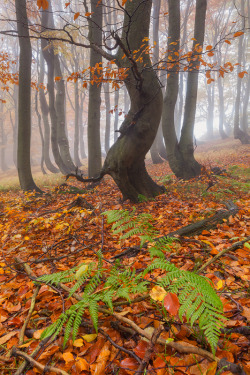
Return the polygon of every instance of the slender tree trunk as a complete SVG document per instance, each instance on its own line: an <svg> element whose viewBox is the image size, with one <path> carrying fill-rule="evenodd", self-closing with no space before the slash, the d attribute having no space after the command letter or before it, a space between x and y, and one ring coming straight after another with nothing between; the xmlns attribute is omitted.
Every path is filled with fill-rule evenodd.
<svg viewBox="0 0 250 375"><path fill-rule="evenodd" d="M248 130L248 107L250 95L250 69L248 69L248 74L246 87L243 102L242 119L242 128L243 132L247 134Z"/></svg>
<svg viewBox="0 0 250 375"><path fill-rule="evenodd" d="M90 177L95 177L100 174L102 164L101 153L100 125L101 96L101 84L92 83L89 88L88 120L88 173ZM90 43L96 44L100 46L102 43L102 4L97 0L91 0L91 12L93 12L89 26L89 37ZM90 51L90 66L93 67L97 64L101 63L102 59L101 55L92 49Z"/></svg>
<svg viewBox="0 0 250 375"><path fill-rule="evenodd" d="M160 12L161 0L153 0L153 42L155 43L153 51L152 62L155 68L157 67L157 64L159 60L159 16ZM158 164L163 162L163 161L159 154L159 150L161 147L160 143L162 142L162 137L161 139L162 134L161 129L161 122L156 135L156 136L150 150L151 157L153 164Z"/></svg>
<svg viewBox="0 0 250 375"><path fill-rule="evenodd" d="M75 99L75 123L74 142L74 161L76 166L79 167L81 166L81 162L79 157L79 153L80 135L80 126L79 121L80 123L79 114L79 92L78 79L75 83L74 89Z"/></svg>
<svg viewBox="0 0 250 375"><path fill-rule="evenodd" d="M41 116L38 107L38 93L36 90L35 97L35 109L38 121L39 135L40 133L41 142L42 146L41 159L41 165L40 163L42 173L45 174L46 174L45 168L44 167L44 163L45 159L44 154L45 145L44 138L42 130L41 121Z"/></svg>
<svg viewBox="0 0 250 375"><path fill-rule="evenodd" d="M62 77L61 80L57 81L55 87L56 85L56 95L55 106L57 117L57 122L58 120L57 127L58 127L57 138L59 146L60 154L64 164L69 172L72 172L76 170L76 167L73 162L70 154L69 145L66 128L66 113L65 108L66 104L65 97L65 83ZM54 68L55 76L63 77L60 62L59 55L53 53L54 63Z"/></svg>
<svg viewBox="0 0 250 375"><path fill-rule="evenodd" d="M83 108L85 96L81 91L80 98L80 103L79 114L80 132L80 154L82 159L86 159L87 157L85 150L84 139L84 131L83 114Z"/></svg>
<svg viewBox="0 0 250 375"><path fill-rule="evenodd" d="M243 50L243 44L244 34L239 37L238 48L238 58L237 63L238 61L237 72L237 86L236 93L234 117L234 138L240 140L242 144L249 144L250 142L250 136L242 130L240 128L240 114L241 100L242 78L240 78L238 74L239 74L241 70L241 66ZM244 0L241 0L241 13L244 14ZM244 19L242 20L243 24L243 28L244 26Z"/></svg>
<svg viewBox="0 0 250 375"><path fill-rule="evenodd" d="M212 139L214 135L213 131L214 115L214 90L215 88L213 83L212 83L208 85L207 92L208 109L207 110L207 124L206 122L207 130L207 135L208 139Z"/></svg>
<svg viewBox="0 0 250 375"><path fill-rule="evenodd" d="M46 166L49 171L53 173L57 173L59 172L58 168L55 167L51 161L50 156L50 132L49 113L49 109L46 98L45 93L43 88L39 88L39 100L41 111L44 128L44 161ZM40 52L40 61L39 82L40 84L44 84L44 60L42 52Z"/></svg>
<svg viewBox="0 0 250 375"><path fill-rule="evenodd" d="M18 107L18 138L17 161L18 174L21 187L22 190L27 191L31 191L33 190L41 192L41 191L36 185L33 179L31 171L30 157L31 135L31 73L32 53L29 35L27 14L26 5L26 0L15 0L16 17L20 51L19 58L19 84Z"/></svg>
<svg viewBox="0 0 250 375"><path fill-rule="evenodd" d="M0 159L1 169L4 173L8 168L6 162L5 154L7 143L7 136L4 129L4 119L3 108L3 104L0 100L0 140L1 138L0 145Z"/></svg>
<svg viewBox="0 0 250 375"><path fill-rule="evenodd" d="M108 153L110 146L110 129L111 125L110 102L109 83L107 82L103 85L104 87L105 106L106 117L105 130L105 150L106 154Z"/></svg>
<svg viewBox="0 0 250 375"><path fill-rule="evenodd" d="M163 115L164 123L163 132L165 140L168 158L170 167L177 177L185 179L190 179L200 174L201 170L201 165L194 159L194 148L193 139L198 86L198 77L200 62L199 58L202 48L204 40L207 0L196 0L196 8L195 21L193 49L194 57L190 63L187 81L187 86L183 124L180 141L178 142L175 130L174 121L174 110L178 93L178 74L174 72L170 73L167 82L167 86L164 101L164 108ZM170 52L169 56L174 57L174 52L179 51L180 27L180 4L179 0L169 0L169 42L168 49ZM176 71L176 66L172 68ZM170 44L173 42L177 44Z"/></svg>
<svg viewBox="0 0 250 375"><path fill-rule="evenodd" d="M218 86L219 102L219 132L222 139L226 139L228 137L225 131L224 132L225 111L224 98L223 87L222 78L220 77L218 77L217 82Z"/></svg>
<svg viewBox="0 0 250 375"><path fill-rule="evenodd" d="M118 138L118 134L117 129L118 131L119 114L119 90L117 90L115 91L115 95L114 102L115 110L114 117L115 115L114 122L114 141L115 143Z"/></svg>

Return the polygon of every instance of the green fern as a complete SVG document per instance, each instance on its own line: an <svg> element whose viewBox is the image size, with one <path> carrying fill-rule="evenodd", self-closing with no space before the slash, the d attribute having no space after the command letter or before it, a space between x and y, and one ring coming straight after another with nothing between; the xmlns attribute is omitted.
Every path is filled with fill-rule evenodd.
<svg viewBox="0 0 250 375"><path fill-rule="evenodd" d="M103 257L101 251L97 252L98 263L90 263L82 273L80 268L85 266L81 264L69 270L49 275L41 276L37 281L57 285L61 283L73 283L68 296L72 296L80 288L82 300L73 305L42 333L43 338L53 334L57 335L65 324L64 347L72 334L73 341L76 339L79 327L85 310L88 309L96 332L98 328L98 307L100 302L104 302L113 313L113 300L119 298L125 299L130 302L133 295L138 294L148 293L151 283L144 277L157 269L165 271L164 276L156 281L156 284L177 295L180 302L179 316L181 320L185 317L192 327L197 321L214 353L218 340L223 318L221 301L206 278L192 272L181 270L166 260L166 252L172 251L169 245L174 241L170 238L155 238L159 235L154 226L154 220L150 214L141 214L135 217L135 208L132 212L121 210L108 211L103 214L107 217L108 223L112 224L111 230L123 240L135 236L140 237L141 247L148 241L151 246L148 250L153 262L142 272L124 267L117 262L109 269L104 267Z"/></svg>

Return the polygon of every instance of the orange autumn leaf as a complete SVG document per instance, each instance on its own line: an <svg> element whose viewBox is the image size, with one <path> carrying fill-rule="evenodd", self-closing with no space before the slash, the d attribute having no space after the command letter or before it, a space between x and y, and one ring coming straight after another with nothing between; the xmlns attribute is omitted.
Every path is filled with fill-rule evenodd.
<svg viewBox="0 0 250 375"><path fill-rule="evenodd" d="M80 12L78 12L74 14L74 21L80 16Z"/></svg>
<svg viewBox="0 0 250 375"><path fill-rule="evenodd" d="M177 295L170 292L165 296L163 306L164 304L165 309L172 315L176 315L178 313L180 306L180 304Z"/></svg>
<svg viewBox="0 0 250 375"><path fill-rule="evenodd" d="M240 31L236 32L233 36L234 37L238 37L244 34L244 33L245 32Z"/></svg>
<svg viewBox="0 0 250 375"><path fill-rule="evenodd" d="M214 53L211 51L206 54L210 57L214 56Z"/></svg>
<svg viewBox="0 0 250 375"><path fill-rule="evenodd" d="M74 357L72 353L70 352L64 352L62 356L65 362L67 363L73 361L74 361Z"/></svg>
<svg viewBox="0 0 250 375"><path fill-rule="evenodd" d="M46 0L37 0L37 5L39 9L42 8L44 10L48 9L49 5L48 1Z"/></svg>
<svg viewBox="0 0 250 375"><path fill-rule="evenodd" d="M206 48L206 50L210 50L214 47L212 45L208 45Z"/></svg>
<svg viewBox="0 0 250 375"><path fill-rule="evenodd" d="M67 8L70 4L70 2L66 2L68 3L65 3L65 8Z"/></svg>
<svg viewBox="0 0 250 375"><path fill-rule="evenodd" d="M55 79L55 81L60 81L62 77L56 76Z"/></svg>
<svg viewBox="0 0 250 375"><path fill-rule="evenodd" d="M94 13L92 12L87 12L86 11L85 16L88 17Z"/></svg>
<svg viewBox="0 0 250 375"><path fill-rule="evenodd" d="M231 44L231 41L226 39L225 41L226 42L224 43Z"/></svg>
<svg viewBox="0 0 250 375"><path fill-rule="evenodd" d="M238 72L238 76L241 78L243 78L245 74L249 74L248 73L247 71L243 71L239 73Z"/></svg>

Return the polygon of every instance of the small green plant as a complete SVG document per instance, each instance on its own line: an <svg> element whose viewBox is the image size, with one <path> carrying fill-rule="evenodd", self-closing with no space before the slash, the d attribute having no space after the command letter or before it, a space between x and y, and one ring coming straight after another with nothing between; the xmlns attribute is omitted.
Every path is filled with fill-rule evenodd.
<svg viewBox="0 0 250 375"><path fill-rule="evenodd" d="M119 235L120 239L127 239L135 235L139 237L141 248L146 242L150 242L149 250L152 260L151 264L142 272L137 273L135 269L127 268L118 263L114 264L111 268L105 265L101 251L97 251L98 263L82 264L67 271L42 276L37 280L48 284L73 283L69 296L73 295L78 289L83 290L80 301L74 304L43 332L42 338L59 333L65 323L64 344L65 346L70 336L75 340L85 310L88 309L95 329L98 330L98 307L101 302L106 304L113 313L113 299L122 298L130 302L133 295L138 294L148 293L151 288L151 283L145 276L153 273L157 268L163 271L163 277L154 280L154 284L160 286L169 292L175 293L178 297L180 303L179 316L181 320L186 319L192 326L196 321L204 334L214 354L222 325L222 303L207 279L192 272L179 269L173 264L166 260L166 252L170 251L170 245L173 241L169 238L156 238L159 234L155 228L152 216L148 214L135 215L135 208L133 211L119 210L108 211L103 214L107 217L108 223L112 224L112 231L114 235Z"/></svg>

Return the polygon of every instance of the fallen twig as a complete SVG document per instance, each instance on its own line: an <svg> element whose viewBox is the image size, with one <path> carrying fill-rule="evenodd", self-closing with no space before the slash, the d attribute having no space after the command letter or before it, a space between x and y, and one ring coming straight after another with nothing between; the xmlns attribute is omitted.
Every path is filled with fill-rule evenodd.
<svg viewBox="0 0 250 375"><path fill-rule="evenodd" d="M27 317L21 329L19 337L19 343L18 341L19 346L23 344L24 340L25 331L29 322L30 319L35 307L35 304L36 298L40 289L40 285L36 287L33 295L31 301L31 303Z"/></svg>
<svg viewBox="0 0 250 375"><path fill-rule="evenodd" d="M239 241L235 243L231 246L228 248L224 249L217 254L211 259L206 262L200 269L199 267L198 273L202 272L203 270L211 264L213 263L222 256L228 252L235 250L239 248L246 242L250 241L250 236L249 236L244 239L245 240Z"/></svg>
<svg viewBox="0 0 250 375"><path fill-rule="evenodd" d="M56 374L63 375L69 375L68 373L63 370L57 368L53 366L45 366L41 364L35 360L29 355L28 354L21 351L15 347L13 347L11 353L12 356L18 357L18 356L23 358L32 365L32 366L37 368L38 370L44 372L42 373L49 372L55 372Z"/></svg>

